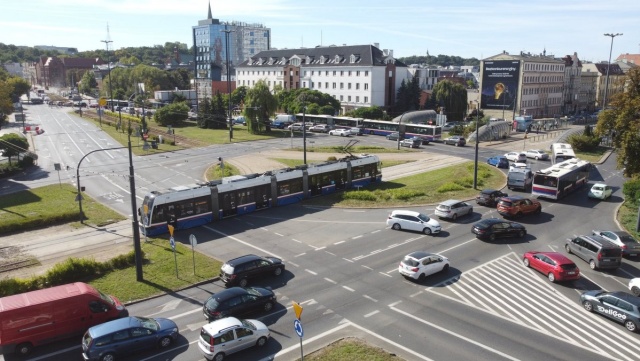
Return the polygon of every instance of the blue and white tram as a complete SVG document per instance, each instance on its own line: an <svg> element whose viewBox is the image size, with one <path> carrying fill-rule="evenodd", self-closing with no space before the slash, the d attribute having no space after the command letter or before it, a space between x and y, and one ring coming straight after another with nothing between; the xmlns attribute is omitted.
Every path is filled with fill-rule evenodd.
<svg viewBox="0 0 640 361"><path fill-rule="evenodd" d="M250 213L258 210L295 203L308 198L324 195L351 188L359 188L374 183L381 182L380 163L378 157L370 155L349 157L331 162L310 165L306 167L289 168L255 175L227 177L221 181L172 188L165 191L153 191L146 195L139 211L141 232L148 236L155 236L168 232L168 225L170 221L174 222L175 229L185 229L200 226L224 218Z"/></svg>

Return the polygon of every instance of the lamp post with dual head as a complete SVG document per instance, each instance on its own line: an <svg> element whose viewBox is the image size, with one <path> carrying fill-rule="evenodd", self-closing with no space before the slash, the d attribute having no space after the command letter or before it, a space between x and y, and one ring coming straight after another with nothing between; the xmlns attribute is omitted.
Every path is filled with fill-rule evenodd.
<svg viewBox="0 0 640 361"><path fill-rule="evenodd" d="M473 188L477 190L477 183L478 165L479 141L479 118L480 106L480 102L476 100L477 105L476 114L476 139L475 150L474 165L474 169Z"/></svg>
<svg viewBox="0 0 640 361"><path fill-rule="evenodd" d="M220 31L225 33L226 61L226 72L227 82L228 104L228 113L229 135L229 140L231 143L233 136L233 125L231 103L231 85L230 81L231 75L230 76L229 43L229 37L230 33L234 32L234 30L227 29L227 25L225 23L225 29Z"/></svg>
<svg viewBox="0 0 640 361"><path fill-rule="evenodd" d="M605 33L604 36L608 36L611 37L611 41L609 59L607 68L604 94L602 106L602 110L604 110L606 106L608 92L609 84L609 78L611 61L612 53L613 41L616 36L621 36L624 34L620 33L613 34L609 33Z"/></svg>

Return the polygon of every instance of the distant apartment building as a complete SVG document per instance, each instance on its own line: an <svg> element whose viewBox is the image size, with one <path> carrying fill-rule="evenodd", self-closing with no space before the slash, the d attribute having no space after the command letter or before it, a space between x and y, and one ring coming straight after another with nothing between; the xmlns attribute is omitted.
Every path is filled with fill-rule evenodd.
<svg viewBox="0 0 640 361"><path fill-rule="evenodd" d="M14 76L23 77L23 68L21 64L16 62L8 62L1 65L10 75Z"/></svg>
<svg viewBox="0 0 640 361"><path fill-rule="evenodd" d="M586 64L583 64L583 72L588 71L596 74L597 78L595 90L595 107L600 109L605 101L605 89L609 89L606 92L606 102L608 103L612 96L623 91L624 87L625 75L623 71L617 63L613 63L609 64L605 63L590 63ZM607 84L607 73L608 75L608 87Z"/></svg>
<svg viewBox="0 0 640 361"><path fill-rule="evenodd" d="M615 60L617 62L629 63L634 64L640 66L640 54L632 54L626 53L618 56Z"/></svg>
<svg viewBox="0 0 640 361"><path fill-rule="evenodd" d="M565 65L564 77L562 114L574 114L580 110L580 100L579 98L582 84L581 82L582 64L576 52L572 55L567 55L561 59Z"/></svg>
<svg viewBox="0 0 640 361"><path fill-rule="evenodd" d="M481 60L480 107L486 115L507 119L520 115L530 115L537 118L558 116L562 113L563 103L563 91L565 66L564 62L546 54L534 54L521 52L517 55L511 55L506 52Z"/></svg>
<svg viewBox="0 0 640 361"><path fill-rule="evenodd" d="M597 72L593 71L587 67L587 68L582 70L580 78L580 87L578 101L578 107L579 111L589 113L593 113L596 108L596 99L597 87L599 76Z"/></svg>
<svg viewBox="0 0 640 361"><path fill-rule="evenodd" d="M199 21L197 26L192 27L194 45L195 77L195 83L199 98L212 97L214 82L226 81L228 76L233 81L236 66L251 57L263 51L271 49L271 30L260 24L251 24L240 22L222 22L212 17L211 6L209 3L207 19ZM227 74L227 56L229 63L230 74ZM226 87L222 88L221 84L217 84L216 88L226 89Z"/></svg>
<svg viewBox="0 0 640 361"><path fill-rule="evenodd" d="M382 50L373 45L355 45L353 46L321 46L313 48L307 48L263 51L237 66L237 86L253 87L259 80L264 80L270 89L280 86L286 90L302 88L314 89L330 95L341 102L343 112L362 107L378 106L386 108L394 105L396 94L402 82L411 80L412 76L405 64L394 58L392 50Z"/></svg>
<svg viewBox="0 0 640 361"><path fill-rule="evenodd" d="M32 85L38 85L46 87L65 87L74 86L79 82L86 71L93 71L94 66L104 64L102 60L98 58L67 58L49 57L43 56L36 62L24 64L26 78L30 81Z"/></svg>
<svg viewBox="0 0 640 361"><path fill-rule="evenodd" d="M440 76L440 69L435 66L423 66L412 64L407 69L412 77L417 77L420 89L424 91L431 92L433 88L437 83L437 81Z"/></svg>

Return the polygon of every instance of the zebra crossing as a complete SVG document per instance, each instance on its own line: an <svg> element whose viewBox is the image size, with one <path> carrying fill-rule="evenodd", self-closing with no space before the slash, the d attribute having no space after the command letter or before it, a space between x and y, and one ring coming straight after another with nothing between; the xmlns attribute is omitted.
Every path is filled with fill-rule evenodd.
<svg viewBox="0 0 640 361"><path fill-rule="evenodd" d="M523 265L521 257L512 252L493 261L481 265L458 276L426 289L430 293L456 301L529 328L576 346L616 360L640 360L640 337L627 331L622 325L596 314L590 313L583 309L577 299L570 299L555 290L553 285L535 271Z"/></svg>

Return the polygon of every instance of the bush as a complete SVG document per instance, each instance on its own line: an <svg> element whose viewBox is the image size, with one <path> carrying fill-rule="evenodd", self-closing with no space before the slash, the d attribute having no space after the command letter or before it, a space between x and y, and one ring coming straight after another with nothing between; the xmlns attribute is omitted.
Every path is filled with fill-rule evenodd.
<svg viewBox="0 0 640 361"><path fill-rule="evenodd" d="M425 193L421 191L410 190L400 189L394 189L389 191L389 192L393 198L400 200L409 200L412 198L423 196L425 195Z"/></svg>
<svg viewBox="0 0 640 361"><path fill-rule="evenodd" d="M469 177L463 177L465 178L455 180L454 182L464 188L472 188L473 186L473 177L471 176L467 176Z"/></svg>
<svg viewBox="0 0 640 361"><path fill-rule="evenodd" d="M583 152L589 152L597 150L598 147L601 141L599 137L595 136L591 136L583 134L579 135L575 134L569 137L568 141L575 150Z"/></svg>
<svg viewBox="0 0 640 361"><path fill-rule="evenodd" d="M436 191L439 193L443 193L453 191L457 191L462 190L465 188L464 187L458 184L453 182L449 182L439 187Z"/></svg>
<svg viewBox="0 0 640 361"><path fill-rule="evenodd" d="M349 199L365 201L377 201L377 198L375 194L374 194L370 191L364 191L359 190L355 191L348 191L343 194L344 199Z"/></svg>
<svg viewBox="0 0 640 361"><path fill-rule="evenodd" d="M633 179L628 181L623 184L623 193L625 197L625 200L635 206L637 207L640 196L640 179Z"/></svg>

